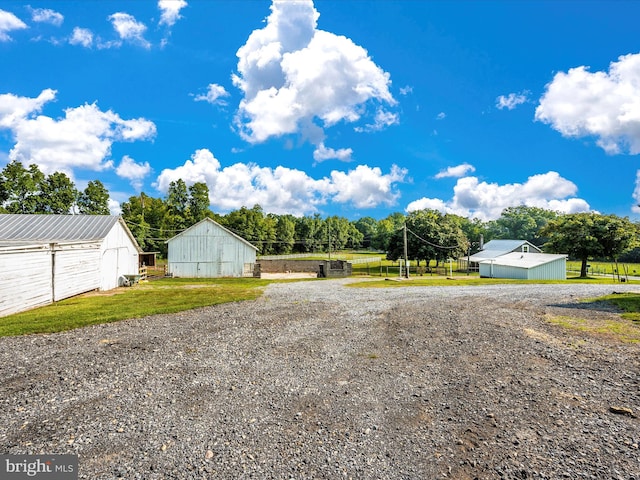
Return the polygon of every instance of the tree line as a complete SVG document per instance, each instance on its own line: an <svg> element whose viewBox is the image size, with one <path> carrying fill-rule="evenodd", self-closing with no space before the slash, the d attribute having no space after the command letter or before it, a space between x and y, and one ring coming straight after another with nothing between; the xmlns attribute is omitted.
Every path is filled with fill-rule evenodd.
<svg viewBox="0 0 640 480"><path fill-rule="evenodd" d="M367 249L385 252L388 259L397 260L404 257L405 239L408 259L417 262L440 262L475 253L480 249L480 237L485 243L493 239L511 239L526 240L550 253L563 253L582 261L582 272L585 277L588 259L619 259L623 261L640 261L639 224L618 216L593 213L564 214L536 207L520 206L506 208L498 219L486 222L428 209L405 214L397 212L379 220L366 216L354 221L338 216L322 217L318 214L300 217L265 213L260 205L240 208L223 215L212 212L209 207L209 188L204 182L197 182L189 186L181 179L171 183L165 197L152 197L143 192L121 203L121 214L143 250L167 254L166 240L205 218L211 218L257 247L259 255L324 252L351 249ZM84 190L78 191L69 177L60 171L45 176L35 164L25 168L20 162L12 161L0 172L0 212L8 213L71 214L109 214L109 192L99 180L90 181Z"/></svg>
<svg viewBox="0 0 640 480"><path fill-rule="evenodd" d="M71 179L64 172L55 172L46 176L35 163L26 168L21 162L11 161L0 173L0 213L27 214L68 214L73 213L97 215L106 215L110 213L108 204L109 194L107 190L99 180L90 181L84 190L79 191Z"/></svg>

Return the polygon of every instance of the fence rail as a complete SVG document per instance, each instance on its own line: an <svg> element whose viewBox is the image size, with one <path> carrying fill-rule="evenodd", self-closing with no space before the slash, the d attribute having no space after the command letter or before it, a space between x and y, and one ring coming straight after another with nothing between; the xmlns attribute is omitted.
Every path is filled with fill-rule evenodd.
<svg viewBox="0 0 640 480"><path fill-rule="evenodd" d="M277 255L269 255L259 256L257 260L280 260L293 259L313 257L317 256L319 254L309 253L302 253L300 254Z"/></svg>

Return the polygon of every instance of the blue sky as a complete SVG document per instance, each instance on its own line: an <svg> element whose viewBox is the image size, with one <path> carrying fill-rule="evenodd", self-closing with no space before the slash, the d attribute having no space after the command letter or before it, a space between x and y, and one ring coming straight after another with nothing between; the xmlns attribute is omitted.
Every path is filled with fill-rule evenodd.
<svg viewBox="0 0 640 480"><path fill-rule="evenodd" d="M640 2L626 1L473 1L289 0L33 1L29 3L2 0L0 7L0 168L15 159L27 164L37 163L44 172L65 171L82 190L89 180L100 179L110 191L112 210L141 190L152 196L164 196L170 182L182 177L188 184L202 180L209 185L212 211L220 213L259 203L265 211L281 214L385 218L389 213L431 208L484 220L497 218L507 206L527 205L567 212L595 211L639 218L640 210L640 44L637 32Z"/></svg>

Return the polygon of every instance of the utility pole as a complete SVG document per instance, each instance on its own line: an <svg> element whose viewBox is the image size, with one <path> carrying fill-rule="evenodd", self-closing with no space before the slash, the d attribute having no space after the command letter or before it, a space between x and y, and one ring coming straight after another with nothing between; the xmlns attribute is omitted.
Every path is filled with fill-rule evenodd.
<svg viewBox="0 0 640 480"><path fill-rule="evenodd" d="M407 228L406 223L405 221L403 232L404 252L405 274L405 278L409 278L409 267L408 258L407 237Z"/></svg>

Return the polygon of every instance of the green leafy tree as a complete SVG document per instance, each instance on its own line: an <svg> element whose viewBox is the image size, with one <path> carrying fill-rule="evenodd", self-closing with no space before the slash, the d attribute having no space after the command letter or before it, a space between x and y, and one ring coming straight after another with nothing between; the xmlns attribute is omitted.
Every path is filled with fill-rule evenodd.
<svg viewBox="0 0 640 480"><path fill-rule="evenodd" d="M206 218L210 212L209 209L210 202L209 197L209 189L206 183L202 182L197 182L189 187L188 208L188 218L190 225L192 225Z"/></svg>
<svg viewBox="0 0 640 480"><path fill-rule="evenodd" d="M485 243L491 240L492 236L487 227L486 223L477 218L471 219L464 217L450 214L451 217L455 217L462 231L469 242L468 254L472 254L477 253L480 249L481 244L480 239Z"/></svg>
<svg viewBox="0 0 640 480"><path fill-rule="evenodd" d="M4 207L5 202L7 201L9 197L9 193L6 187L3 172L0 172L0 213L3 213L7 211Z"/></svg>
<svg viewBox="0 0 640 480"><path fill-rule="evenodd" d="M372 247L375 238L377 234L378 228L378 221L371 217L367 216L359 219L354 223L355 228L362 234L362 248L368 249Z"/></svg>
<svg viewBox="0 0 640 480"><path fill-rule="evenodd" d="M122 216L133 235L141 248L146 251L150 250L147 245L147 241L150 236L151 226L147 221L145 215L145 208L149 203L149 198L142 191L139 195L130 197L128 201L121 204Z"/></svg>
<svg viewBox="0 0 640 480"><path fill-rule="evenodd" d="M89 215L109 215L110 213L108 201L109 201L109 195L108 191L99 179L94 181L89 181L87 187L80 193L79 193L77 202L79 213Z"/></svg>
<svg viewBox="0 0 640 480"><path fill-rule="evenodd" d="M297 218L296 223L296 238L298 242L296 246L296 251L301 253L314 252L320 252L328 245L327 232L324 222L318 213L314 215Z"/></svg>
<svg viewBox="0 0 640 480"><path fill-rule="evenodd" d="M343 217L333 216L326 219L324 223L327 230L327 240L329 251L338 251L348 248L352 249L357 248L361 245L363 237L362 233L347 219Z"/></svg>
<svg viewBox="0 0 640 480"><path fill-rule="evenodd" d="M491 223L491 233L493 238L526 240L537 246L542 246L548 239L540 234L542 230L550 221L555 220L558 216L557 212L540 208L521 205L504 209L501 215L498 219Z"/></svg>
<svg viewBox="0 0 640 480"><path fill-rule="evenodd" d="M54 172L41 181L36 203L36 213L63 214L71 214L77 198L78 194L74 184L68 176L61 172Z"/></svg>
<svg viewBox="0 0 640 480"><path fill-rule="evenodd" d="M233 211L223 217L222 224L238 235L250 242L258 248L259 254L266 254L270 252L276 240L276 224L271 219L265 218L263 211L260 205L255 205L252 209L242 207L238 210Z"/></svg>
<svg viewBox="0 0 640 480"><path fill-rule="evenodd" d="M295 245L296 219L293 215L271 215L275 222L276 244L274 250L274 254L287 254L292 253Z"/></svg>
<svg viewBox="0 0 640 480"><path fill-rule="evenodd" d="M468 241L461 228L457 216L442 215L439 211L428 209L411 212L406 218L407 232L407 254L409 259L416 261L418 266L422 260L429 264L431 260L436 260L436 265L450 257L456 257L464 255L467 251ZM392 235L387 258L394 260L403 257L404 245L404 232L402 228Z"/></svg>
<svg viewBox="0 0 640 480"><path fill-rule="evenodd" d="M551 220L541 233L549 238L545 246L545 250L558 253L564 253L581 261L581 277L587 277L587 267L589 258L608 258L613 259L628 248L637 238L638 233L634 225L627 218L623 218L613 215L604 215L593 213L578 213L559 216L556 220Z"/></svg>
<svg viewBox="0 0 640 480"><path fill-rule="evenodd" d="M182 179L179 179L170 183L169 186L166 198L167 211L168 217L167 222L171 229L177 231L181 231L185 229L189 226L188 217L188 208L189 196L186 184Z"/></svg>
<svg viewBox="0 0 640 480"><path fill-rule="evenodd" d="M2 172L3 181L5 192L5 208L9 213L18 214L30 214L37 213L40 193L40 187L45 179L44 175L34 163L26 169L20 161L13 161L6 165Z"/></svg>
<svg viewBox="0 0 640 480"><path fill-rule="evenodd" d="M377 229L371 244L372 248L382 251L389 251L392 237L393 237L403 228L406 218L402 213L396 212L379 221L378 224Z"/></svg>

